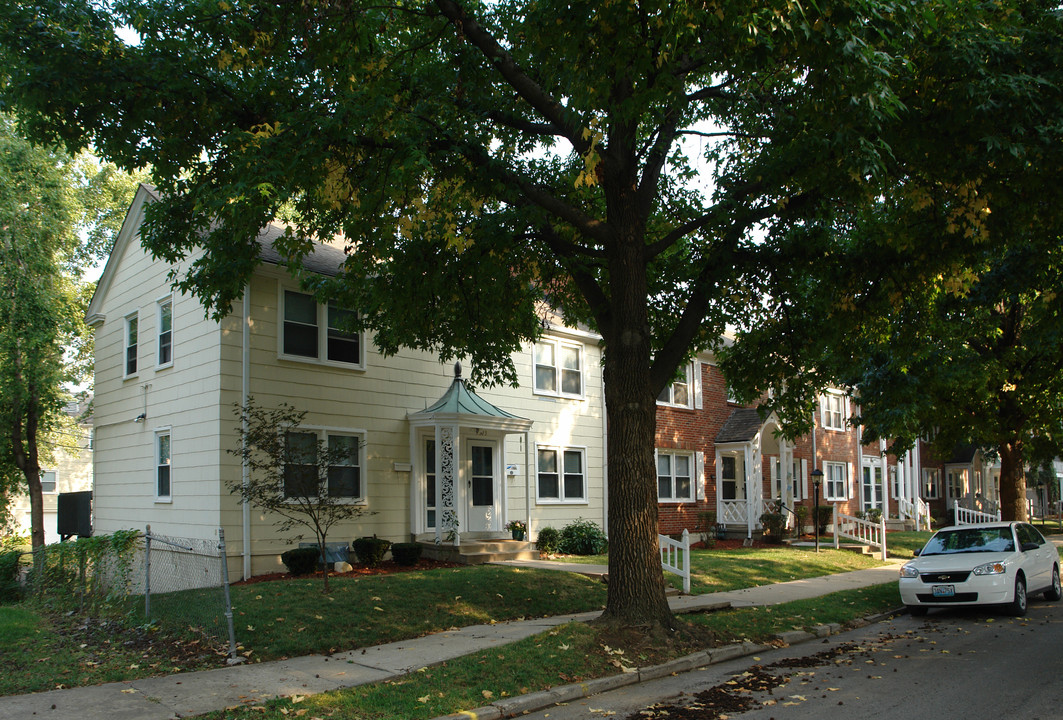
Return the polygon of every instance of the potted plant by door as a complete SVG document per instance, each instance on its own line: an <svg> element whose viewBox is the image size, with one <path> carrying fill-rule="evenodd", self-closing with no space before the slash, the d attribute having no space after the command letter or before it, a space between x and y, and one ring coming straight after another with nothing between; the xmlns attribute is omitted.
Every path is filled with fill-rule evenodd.
<svg viewBox="0 0 1063 720"><path fill-rule="evenodd" d="M523 521L517 520L513 520L506 524L505 529L510 531L513 540L523 541L525 537L527 529L526 525Z"/></svg>

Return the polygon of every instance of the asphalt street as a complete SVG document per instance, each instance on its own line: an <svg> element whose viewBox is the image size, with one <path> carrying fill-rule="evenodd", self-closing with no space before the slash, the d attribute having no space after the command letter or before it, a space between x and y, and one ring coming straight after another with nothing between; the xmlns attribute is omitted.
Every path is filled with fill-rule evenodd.
<svg viewBox="0 0 1063 720"><path fill-rule="evenodd" d="M1015 618L983 610L932 611L927 618L912 618L906 614L822 640L776 650L624 688L523 716L532 719L567 720L608 717L618 720L786 720L934 718L992 719L1007 717L1041 720L1063 718L1063 676L1059 656L1063 643L1063 604L1034 600L1026 618Z"/></svg>

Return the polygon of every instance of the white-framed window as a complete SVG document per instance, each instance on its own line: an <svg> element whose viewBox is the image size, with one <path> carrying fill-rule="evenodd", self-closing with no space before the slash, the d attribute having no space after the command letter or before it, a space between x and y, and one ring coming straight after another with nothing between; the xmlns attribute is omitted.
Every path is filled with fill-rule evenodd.
<svg viewBox="0 0 1063 720"><path fill-rule="evenodd" d="M157 301L157 369L173 366L173 307L172 296L168 296Z"/></svg>
<svg viewBox="0 0 1063 720"><path fill-rule="evenodd" d="M686 408L692 408L694 404L695 389L692 374L692 366L688 364L683 368L679 377L673 382L665 387L657 398L658 404Z"/></svg>
<svg viewBox="0 0 1063 720"><path fill-rule="evenodd" d="M172 460L171 431L168 427L155 431L155 496L157 502L170 502L172 498Z"/></svg>
<svg viewBox="0 0 1063 720"><path fill-rule="evenodd" d="M940 492L940 470L936 468L922 468L922 497L925 499L938 499Z"/></svg>
<svg viewBox="0 0 1063 720"><path fill-rule="evenodd" d="M949 500L953 500L966 497L968 492L967 473L967 469L957 468L947 469L948 497Z"/></svg>
<svg viewBox="0 0 1063 720"><path fill-rule="evenodd" d="M738 399L730 383L725 382L726 398L726 402L729 404L740 404Z"/></svg>
<svg viewBox="0 0 1063 720"><path fill-rule="evenodd" d="M534 377L534 393L576 398L582 397L584 392L583 371L583 345L576 343L571 343L558 340L545 339L537 342L534 347L533 373Z"/></svg>
<svg viewBox="0 0 1063 720"><path fill-rule="evenodd" d="M124 367L123 376L127 378L136 376L138 368L138 340L139 330L138 313L134 312L124 317L124 355L123 359Z"/></svg>
<svg viewBox="0 0 1063 720"><path fill-rule="evenodd" d="M846 425L848 418L847 405L845 396L835 392L829 392L821 396L821 425L824 429L842 431L846 430Z"/></svg>
<svg viewBox="0 0 1063 720"><path fill-rule="evenodd" d="M848 483L846 462L828 462L823 463L824 479L824 499L830 501L842 501L847 499L847 487Z"/></svg>
<svg viewBox="0 0 1063 720"><path fill-rule="evenodd" d="M429 438L424 440L425 482L425 529L434 529L436 525L437 510L436 505L436 484L437 480L436 459L436 443L434 438Z"/></svg>
<svg viewBox="0 0 1063 720"><path fill-rule="evenodd" d="M721 496L722 500L732 500L737 499L738 480L737 473L737 457L733 455L723 455L720 457L721 465L720 470Z"/></svg>
<svg viewBox="0 0 1063 720"><path fill-rule="evenodd" d="M280 301L281 327L279 352L282 358L364 369L364 345L362 333L348 331L348 323L356 317L356 313L332 303L321 304L311 295L282 287Z"/></svg>
<svg viewBox="0 0 1063 720"><path fill-rule="evenodd" d="M42 470L39 475L42 493L53 494L57 492L57 472L53 470Z"/></svg>
<svg viewBox="0 0 1063 720"><path fill-rule="evenodd" d="M657 450L658 502L692 502L695 498L694 473L695 464L693 455L688 453Z"/></svg>
<svg viewBox="0 0 1063 720"><path fill-rule="evenodd" d="M581 448L537 446L537 503L587 503L585 450Z"/></svg>
<svg viewBox="0 0 1063 720"><path fill-rule="evenodd" d="M319 487L330 497L360 502L365 500L365 482L362 469L365 465L365 449L364 434L360 431L347 431L318 428L300 428L285 432L285 444L288 461L284 467L282 491L285 499L317 498ZM323 482L319 483L318 470L319 450L326 447L330 462Z"/></svg>

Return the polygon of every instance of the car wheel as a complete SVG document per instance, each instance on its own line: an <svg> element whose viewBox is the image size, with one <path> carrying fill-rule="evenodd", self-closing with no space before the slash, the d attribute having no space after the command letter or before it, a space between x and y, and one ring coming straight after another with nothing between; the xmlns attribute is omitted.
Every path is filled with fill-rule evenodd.
<svg viewBox="0 0 1063 720"><path fill-rule="evenodd" d="M928 612L928 608L924 606L918 606L910 605L905 607L909 614L914 617L921 617L926 616Z"/></svg>
<svg viewBox="0 0 1063 720"><path fill-rule="evenodd" d="M1063 596L1063 588L1061 585L1060 575L1058 566L1054 566L1052 573L1052 584L1050 588L1044 592L1043 596L1046 600L1053 601L1059 601Z"/></svg>
<svg viewBox="0 0 1063 720"><path fill-rule="evenodd" d="M1027 608L1026 582L1022 576L1016 578L1013 599L1007 606L1008 611L1011 615L1018 616L1022 616L1026 614Z"/></svg>

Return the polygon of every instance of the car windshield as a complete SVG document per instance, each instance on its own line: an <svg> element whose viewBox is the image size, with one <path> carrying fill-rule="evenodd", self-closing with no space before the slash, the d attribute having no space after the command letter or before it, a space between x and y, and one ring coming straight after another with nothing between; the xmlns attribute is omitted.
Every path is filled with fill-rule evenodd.
<svg viewBox="0 0 1063 720"><path fill-rule="evenodd" d="M999 527L997 528L966 528L939 532L930 539L922 551L921 556L944 554L976 552L1009 552L1014 551L1011 527Z"/></svg>

